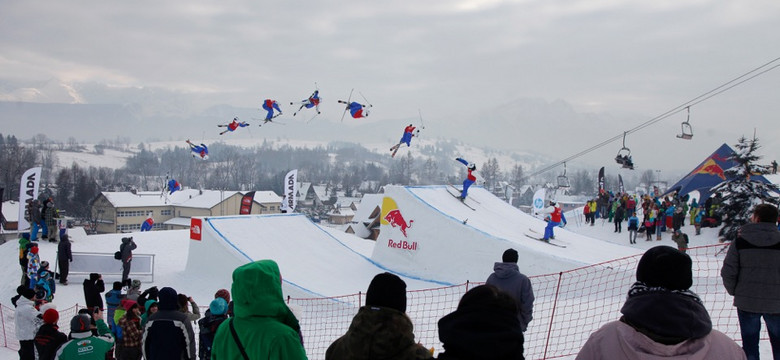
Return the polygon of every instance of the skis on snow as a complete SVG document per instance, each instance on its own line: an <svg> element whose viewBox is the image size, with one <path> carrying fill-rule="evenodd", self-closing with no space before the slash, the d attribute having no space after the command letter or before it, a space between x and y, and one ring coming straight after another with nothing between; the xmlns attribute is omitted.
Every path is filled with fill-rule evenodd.
<svg viewBox="0 0 780 360"><path fill-rule="evenodd" d="M459 192L454 193L449 190L449 188L448 187L447 192L458 200L465 206L475 211L476 209L465 202L465 199L461 198Z"/></svg>
<svg viewBox="0 0 780 360"><path fill-rule="evenodd" d="M550 239L546 240L542 237L540 235L536 230L532 229L529 228L529 232L528 233L524 233L524 235L532 239L540 241L553 246L564 248L568 247L567 246L559 243L557 242L551 242L554 240Z"/></svg>

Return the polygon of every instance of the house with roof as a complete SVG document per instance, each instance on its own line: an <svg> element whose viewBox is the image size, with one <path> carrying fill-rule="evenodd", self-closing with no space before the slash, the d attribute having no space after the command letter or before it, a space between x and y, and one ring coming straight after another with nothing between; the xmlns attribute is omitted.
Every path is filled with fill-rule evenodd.
<svg viewBox="0 0 780 360"><path fill-rule="evenodd" d="M238 215L241 207L241 201L245 193L237 191L182 189L169 195L163 195L159 192L102 192L91 204L91 214L97 233L118 233L139 231L141 225L149 215L153 217L155 230L189 229L191 217L210 216ZM279 213L281 197L272 191L256 191L253 200L251 214L258 214Z"/></svg>
<svg viewBox="0 0 780 360"><path fill-rule="evenodd" d="M358 205L355 213L345 232L367 239L376 240L379 234L381 213L381 205L384 194L365 194Z"/></svg>

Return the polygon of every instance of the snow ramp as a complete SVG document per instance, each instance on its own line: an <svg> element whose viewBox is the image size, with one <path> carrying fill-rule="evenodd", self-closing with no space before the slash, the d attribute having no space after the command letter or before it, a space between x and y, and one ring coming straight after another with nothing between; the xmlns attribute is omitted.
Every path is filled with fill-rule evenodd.
<svg viewBox="0 0 780 360"><path fill-rule="evenodd" d="M200 240L190 240L186 271L203 274L202 280L229 288L231 283L225 283L225 279L231 279L233 270L246 263L263 259L272 259L278 263L283 277L283 289L285 294L294 297L326 297L365 292L371 280L376 274L391 270L377 265L370 258L351 248L343 241L312 222L303 214L272 214L195 218L195 222L200 222ZM427 281L423 278L402 276L411 290L441 286L441 282Z"/></svg>
<svg viewBox="0 0 780 360"><path fill-rule="evenodd" d="M481 187L471 187L465 205L451 194L457 191L451 186L385 186L379 237L373 251L372 258L379 265L404 274L453 283L461 283L467 281L484 281L492 271L494 262L501 260L501 256L506 249L513 248L519 252L519 269L527 275L549 274L640 253L642 250L629 247L626 233L626 246L619 245L573 233L561 228L555 228L555 241L567 247L558 247L530 238L526 234L541 237L547 222L535 218L508 204Z"/></svg>

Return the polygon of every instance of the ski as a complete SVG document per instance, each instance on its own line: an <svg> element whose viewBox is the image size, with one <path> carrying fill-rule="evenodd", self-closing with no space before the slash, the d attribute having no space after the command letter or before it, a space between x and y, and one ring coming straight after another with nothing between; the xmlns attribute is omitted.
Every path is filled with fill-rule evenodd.
<svg viewBox="0 0 780 360"><path fill-rule="evenodd" d="M454 194L448 190L447 191L450 195L454 197L458 200L464 205L474 211L476 211L477 210L473 207L465 203L465 199L460 198L460 195L458 194Z"/></svg>
<svg viewBox="0 0 780 360"><path fill-rule="evenodd" d="M338 100L339 103L342 103L347 104L347 107L351 101L351 97L353 93L354 89L355 88L351 89L349 97L347 102L341 101L343 100ZM343 122L344 117L347 111L348 111L348 106L343 112L341 119L341 122Z"/></svg>
<svg viewBox="0 0 780 360"><path fill-rule="evenodd" d="M554 243L548 240L544 240L544 239L539 237L533 236L529 234L525 233L524 235L530 238L547 244L558 247L563 248L567 248L565 247L567 246L556 243Z"/></svg>
<svg viewBox="0 0 780 360"><path fill-rule="evenodd" d="M463 190L459 189L453 185L451 184L447 184L459 193L463 192L461 191ZM470 198L472 201L478 204L482 204L480 202L472 198Z"/></svg>
<svg viewBox="0 0 780 360"><path fill-rule="evenodd" d="M398 151L400 147L401 143L395 145L389 149L392 151L391 157L395 158L394 157Z"/></svg>

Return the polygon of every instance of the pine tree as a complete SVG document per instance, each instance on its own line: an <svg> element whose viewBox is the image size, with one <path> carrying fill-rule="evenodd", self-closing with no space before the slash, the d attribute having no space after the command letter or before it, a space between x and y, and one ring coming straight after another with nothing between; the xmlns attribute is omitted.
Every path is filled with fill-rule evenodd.
<svg viewBox="0 0 780 360"><path fill-rule="evenodd" d="M755 205L763 203L773 203L772 193L780 193L780 189L774 184L757 180L754 175L761 174L764 168L756 163L762 157L755 153L760 147L757 138L747 139L743 136L737 141L735 154L728 159L737 162L735 166L724 171L727 180L712 188L712 194L721 193L723 197L719 212L723 218L723 226L718 233L721 238L729 241L736 239L739 228L749 222Z"/></svg>

